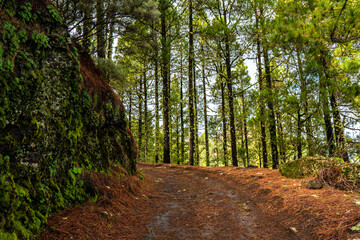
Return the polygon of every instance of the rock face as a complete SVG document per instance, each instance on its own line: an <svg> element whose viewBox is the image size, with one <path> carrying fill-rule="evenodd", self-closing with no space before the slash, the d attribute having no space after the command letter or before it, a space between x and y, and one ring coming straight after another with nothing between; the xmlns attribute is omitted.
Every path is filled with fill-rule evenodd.
<svg viewBox="0 0 360 240"><path fill-rule="evenodd" d="M321 182L317 179L312 179L314 180L311 180L307 183L306 188L311 189L321 189L323 186Z"/></svg>
<svg viewBox="0 0 360 240"><path fill-rule="evenodd" d="M54 7L45 0L0 0L0 178L0 239L26 239L43 228L50 214L73 204L84 201L95 194L92 188L84 179L90 177L87 170L106 171L111 163L119 163L130 173L134 173L136 169L137 150L131 133L127 126L125 111L122 102L106 82L88 54L80 51L68 42L66 34L66 27L62 25L62 19Z"/></svg>

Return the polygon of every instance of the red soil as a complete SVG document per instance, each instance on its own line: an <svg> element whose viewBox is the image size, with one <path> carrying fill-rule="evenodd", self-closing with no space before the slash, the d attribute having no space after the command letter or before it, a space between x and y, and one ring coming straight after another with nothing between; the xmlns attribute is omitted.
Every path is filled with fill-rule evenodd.
<svg viewBox="0 0 360 240"><path fill-rule="evenodd" d="M90 202L82 206L66 210L50 218L48 227L40 239L229 239L346 239L350 240L360 239L360 233L351 231L350 227L360 222L360 206L355 203L360 200L360 194L327 188L319 190L306 190L304 180L285 179L277 170L261 169L250 169L231 167L213 167L209 168L158 164L141 163L137 166L144 173L130 178L119 168L112 169L112 175L94 174L93 182L99 189L100 199L95 203Z"/></svg>

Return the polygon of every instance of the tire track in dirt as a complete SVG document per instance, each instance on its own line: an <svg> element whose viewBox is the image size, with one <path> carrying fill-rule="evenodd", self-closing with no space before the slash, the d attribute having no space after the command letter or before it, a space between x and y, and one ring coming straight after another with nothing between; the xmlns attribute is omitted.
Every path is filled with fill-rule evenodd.
<svg viewBox="0 0 360 240"><path fill-rule="evenodd" d="M152 240L159 239L235 239L239 240L246 239L309 239L305 237L301 238L282 224L278 220L269 218L269 216L253 202L251 197L245 192L241 192L231 184L231 177L220 171L211 171L211 169L195 167L158 164L144 164L142 163L137 166L143 170L148 182L150 206L146 211L148 216L146 226L147 234L143 235L144 239Z"/></svg>

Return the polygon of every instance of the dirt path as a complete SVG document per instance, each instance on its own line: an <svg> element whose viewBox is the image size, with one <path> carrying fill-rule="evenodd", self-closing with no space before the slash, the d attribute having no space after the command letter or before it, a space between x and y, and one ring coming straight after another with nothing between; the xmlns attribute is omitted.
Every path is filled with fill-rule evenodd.
<svg viewBox="0 0 360 240"><path fill-rule="evenodd" d="M304 240L325 239L360 240L360 231L350 231L351 227L360 222L360 194L328 188L317 190L305 189L305 182L309 180L290 179L284 178L277 170L263 169L251 169L231 167L214 167L182 166L167 164L138 163L140 175L128 176L120 167L111 167L110 174L94 173L91 182L98 189L99 197L97 202L89 202L84 205L62 211L49 219L47 228L40 237L41 240L63 239L112 240L126 239L137 240L186 240L205 239L220 240L227 239L232 240L251 239L274 240L299 239Z"/></svg>
<svg viewBox="0 0 360 240"><path fill-rule="evenodd" d="M268 217L265 211L258 207L252 200L251 196L245 192L241 192L231 184L231 176L222 172L189 167L157 165L139 164L139 168L144 170L144 173L149 182L148 186L154 194L149 196L151 204L151 208L147 210L150 217L146 220L150 221L146 226L148 234L143 235L144 239L262 239L311 239L310 236L299 236L290 229L282 224L278 219Z"/></svg>

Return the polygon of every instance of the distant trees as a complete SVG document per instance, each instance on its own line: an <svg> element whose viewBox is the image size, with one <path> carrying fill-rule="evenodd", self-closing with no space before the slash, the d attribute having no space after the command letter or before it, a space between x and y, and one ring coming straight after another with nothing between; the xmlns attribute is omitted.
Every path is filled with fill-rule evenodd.
<svg viewBox="0 0 360 240"><path fill-rule="evenodd" d="M287 1L283 0L227 1L216 0L204 1L182 0L134 1L102 0L85 1L66 0L54 2L64 11L64 17L74 41L78 41L95 56L105 61L98 60L99 66L107 74L109 81L123 99L127 106L131 127L138 142L141 160L146 161L200 165L243 165L256 164L260 166L276 168L284 162L289 160L318 154L338 157L348 161L356 149L357 139L346 134L346 128L358 134L359 108L360 104L359 69L360 14L354 1ZM253 64L250 77L246 66L249 62ZM110 65L106 59L115 61Z"/></svg>

